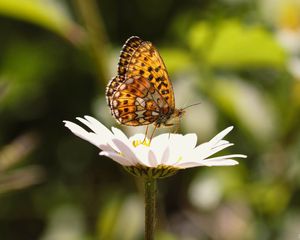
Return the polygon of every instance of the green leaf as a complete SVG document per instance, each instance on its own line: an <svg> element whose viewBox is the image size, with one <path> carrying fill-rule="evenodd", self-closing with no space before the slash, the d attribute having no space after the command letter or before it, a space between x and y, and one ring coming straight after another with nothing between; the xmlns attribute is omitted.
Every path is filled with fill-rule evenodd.
<svg viewBox="0 0 300 240"><path fill-rule="evenodd" d="M212 32L211 27L208 23L203 21L204 22L199 22L197 23L189 30L187 38L187 41L192 50L194 50L202 52L208 50L207 47L210 44L212 35L211 36Z"/></svg>
<svg viewBox="0 0 300 240"><path fill-rule="evenodd" d="M192 51L196 52L196 54L208 64L213 67L230 68L268 67L277 67L284 68L285 58L285 52L276 41L272 33L260 26L247 26L235 21L228 21L228 20L220 23L216 26L204 21L196 23L190 30L188 33L187 41Z"/></svg>
<svg viewBox="0 0 300 240"><path fill-rule="evenodd" d="M186 52L180 49L172 48L173 49L165 48L160 51L160 52L165 63L168 71L171 75L174 71L175 72L181 71L186 69L191 65L192 61L190 57Z"/></svg>
<svg viewBox="0 0 300 240"><path fill-rule="evenodd" d="M273 36L263 28L259 26L254 26L250 27L244 26L237 22L232 21L221 24L215 37L215 39L211 47L211 51L208 52L207 61L210 65L217 67L250 67L248 66L257 67L284 67L285 58L285 54L283 50L275 40Z"/></svg>
<svg viewBox="0 0 300 240"><path fill-rule="evenodd" d="M69 14L65 6L63 6L61 1L43 0L0 0L0 14L6 16L29 22L33 23L50 30L68 39L73 42L77 42L82 34L80 27L71 19Z"/></svg>

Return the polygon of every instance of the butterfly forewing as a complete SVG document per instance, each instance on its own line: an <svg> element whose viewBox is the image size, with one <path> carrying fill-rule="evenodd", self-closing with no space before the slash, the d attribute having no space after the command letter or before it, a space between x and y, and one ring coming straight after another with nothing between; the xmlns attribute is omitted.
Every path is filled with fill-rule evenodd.
<svg viewBox="0 0 300 240"><path fill-rule="evenodd" d="M149 80L148 81L152 83L155 88L163 98L167 104L171 108L175 108L174 96L172 86L164 63L158 52L151 42L142 40L138 37L135 36L128 39L122 49L119 62L118 74L129 78L133 76L142 76Z"/></svg>
<svg viewBox="0 0 300 240"><path fill-rule="evenodd" d="M106 91L107 101L113 115L119 123L132 126L145 125L156 122L159 117L173 111L175 107L173 89L164 64L158 52L152 44L151 42L141 40L139 37L131 37L126 42L122 49L118 66L118 76L112 79L108 85Z"/></svg>

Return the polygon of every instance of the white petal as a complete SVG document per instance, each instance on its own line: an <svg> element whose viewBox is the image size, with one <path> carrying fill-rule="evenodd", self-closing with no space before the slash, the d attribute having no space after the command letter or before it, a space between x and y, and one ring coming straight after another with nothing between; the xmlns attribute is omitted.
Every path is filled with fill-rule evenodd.
<svg viewBox="0 0 300 240"><path fill-rule="evenodd" d="M119 154L114 152L111 152L104 151L100 152L100 155L108 157L120 164L124 166L131 166L131 163L125 158Z"/></svg>
<svg viewBox="0 0 300 240"><path fill-rule="evenodd" d="M214 144L215 147L218 146L230 143L229 141L225 140L220 140L215 146Z"/></svg>
<svg viewBox="0 0 300 240"><path fill-rule="evenodd" d="M88 132L84 129L78 125L72 122L65 120L64 121L65 127L69 128L69 130L77 136L78 136L86 140L86 137L88 137Z"/></svg>
<svg viewBox="0 0 300 240"><path fill-rule="evenodd" d="M161 134L152 138L150 146L156 147L157 146L161 144L163 144L169 141L170 137L170 134L168 133L163 133L165 134Z"/></svg>
<svg viewBox="0 0 300 240"><path fill-rule="evenodd" d="M168 146L164 149L164 151L161 158L160 163L166 165L169 160L170 152L170 150Z"/></svg>
<svg viewBox="0 0 300 240"><path fill-rule="evenodd" d="M76 119L88 127L94 132L96 132L94 130L94 126L87 120L83 118L79 117L76 117Z"/></svg>
<svg viewBox="0 0 300 240"><path fill-rule="evenodd" d="M148 161L150 165L150 167L157 167L158 163L155 155L151 149L148 154Z"/></svg>
<svg viewBox="0 0 300 240"><path fill-rule="evenodd" d="M139 163L139 164L149 167L151 167L151 164L148 159L150 149L149 147L142 144L141 144L134 148L134 151L138 159Z"/></svg>
<svg viewBox="0 0 300 240"><path fill-rule="evenodd" d="M153 138L150 145L150 149L154 152L157 158L158 164L162 163L163 159L163 155L165 151L168 147L169 143L169 138L170 134L162 134ZM169 160L165 158L164 160L166 161Z"/></svg>
<svg viewBox="0 0 300 240"><path fill-rule="evenodd" d="M209 158L202 161L203 162L213 161L218 160L230 158L247 158L247 156L242 154L230 154L232 155L227 155L211 158Z"/></svg>
<svg viewBox="0 0 300 240"><path fill-rule="evenodd" d="M110 146L113 144L101 144L100 143L99 148L104 151L114 152L118 153L117 148L118 147L114 147Z"/></svg>
<svg viewBox="0 0 300 240"><path fill-rule="evenodd" d="M183 141L186 147L186 150L193 149L194 149L197 143L197 135L194 133L190 134L188 134L184 135L184 141Z"/></svg>
<svg viewBox="0 0 300 240"><path fill-rule="evenodd" d="M119 150L120 153L124 155L124 157L132 164L130 165L135 165L139 163L139 161L136 156L131 146L129 145L125 145L127 144L118 139L113 139L112 141L116 146Z"/></svg>
<svg viewBox="0 0 300 240"><path fill-rule="evenodd" d="M85 116L86 119L79 117L75 118L84 124L88 127L101 138L104 143L113 137L113 134L102 124L97 120L91 117L87 116Z"/></svg>
<svg viewBox="0 0 300 240"><path fill-rule="evenodd" d="M219 133L213 138L208 142L214 145L224 138L233 128L233 126L231 126L227 128Z"/></svg>
<svg viewBox="0 0 300 240"><path fill-rule="evenodd" d="M179 168L181 168L182 169L195 167L204 166L201 161L199 162L185 162L177 163L172 166Z"/></svg>
<svg viewBox="0 0 300 240"><path fill-rule="evenodd" d="M120 129L113 127L112 126L112 131L114 134L115 138L121 139L120 140L125 142L129 142L129 141L127 137Z"/></svg>
<svg viewBox="0 0 300 240"><path fill-rule="evenodd" d="M196 152L194 152L194 156L198 159L200 160L205 159L210 156L228 147L234 145L230 143L226 144L225 144L214 148L209 150L210 151L204 151L200 153Z"/></svg>
<svg viewBox="0 0 300 240"><path fill-rule="evenodd" d="M239 164L236 160L230 159L226 159L222 160L210 161L202 162L204 166L230 166Z"/></svg>
<svg viewBox="0 0 300 240"><path fill-rule="evenodd" d="M195 148L194 147L193 152L197 153L198 154L203 154L205 152L210 151L211 147L211 143L210 145L207 141L206 143L203 143L199 145Z"/></svg>
<svg viewBox="0 0 300 240"><path fill-rule="evenodd" d="M93 130L98 133L90 132L86 131L85 129L74 123L69 121L64 121L66 127L70 129L74 134L83 139L91 143L99 148L103 150L110 151L118 151L117 147L111 141L111 137L113 137L113 134L101 124L98 122L100 124L96 129L94 124L91 123L85 119L81 118L76 118L80 121ZM103 126L103 132L98 132L100 131L99 127Z"/></svg>
<svg viewBox="0 0 300 240"><path fill-rule="evenodd" d="M97 138L96 134L88 132L84 129L78 125L72 122L68 121L62 121L65 123L65 127L67 127L72 133L81 138L85 140L98 147L99 147L99 145L103 143L101 140L102 139Z"/></svg>
<svg viewBox="0 0 300 240"><path fill-rule="evenodd" d="M169 141L169 145L173 151L173 149L177 149L180 148L181 141L182 143L183 141L183 135L181 134L169 134L168 143Z"/></svg>
<svg viewBox="0 0 300 240"><path fill-rule="evenodd" d="M112 138L113 136L113 135L109 129L107 128L101 123L96 119L90 116L86 116L88 115L84 116L92 125L93 127L92 129L95 133L107 136L107 137Z"/></svg>
<svg viewBox="0 0 300 240"><path fill-rule="evenodd" d="M88 119L92 121L89 121L83 118L79 117L75 118L84 124L92 130L97 136L99 143L98 148L100 144L104 144L111 140L111 139L113 136L113 134L103 125L98 121L92 117L84 116Z"/></svg>
<svg viewBox="0 0 300 240"><path fill-rule="evenodd" d="M131 145L131 143L127 137L120 129L113 127L112 128L112 132L113 132L115 137L114 138L118 139L125 143L127 145ZM117 150L115 145L112 140L108 142L108 146L109 145L116 150Z"/></svg>
<svg viewBox="0 0 300 240"><path fill-rule="evenodd" d="M194 159L192 158L191 157L191 153L192 155L195 145L196 147L197 141L197 135L195 134L186 134L186 135L179 137L175 140L177 140L177 144L172 144L170 147L170 155L167 165L180 163L184 161L186 159Z"/></svg>
<svg viewBox="0 0 300 240"><path fill-rule="evenodd" d="M180 151L177 151L170 147L169 156L169 157L170 158L166 159L165 164L168 165L174 165L179 161L182 159L181 156L181 155Z"/></svg>
<svg viewBox="0 0 300 240"><path fill-rule="evenodd" d="M180 155L184 155L187 153L191 152L195 147L197 143L197 135L195 134L187 134L183 136L181 135L178 136L180 137L175 138L176 143L172 143L172 140L171 143L171 150L172 152L175 148L176 151L180 151ZM174 139L174 136L171 136L171 139Z"/></svg>
<svg viewBox="0 0 300 240"><path fill-rule="evenodd" d="M206 159L202 160L201 159L197 161L196 158L185 159L184 161L178 163L176 166L181 167L188 168L186 167L203 166L222 166L224 162L230 159L229 163L230 162L234 161L238 164L236 161L231 159L232 158L244 158L248 157L246 155L238 154L230 154L232 155L227 155L211 158ZM227 161L225 165L229 165ZM219 161L221 163L216 163Z"/></svg>
<svg viewBox="0 0 300 240"><path fill-rule="evenodd" d="M185 143L185 138L183 135L179 134L170 134L168 145L170 151L169 154L169 158L167 162L164 163L167 165L173 165L179 161L182 157L182 155L186 154L188 147ZM191 137L190 139L188 135L187 137L187 141L191 140Z"/></svg>
<svg viewBox="0 0 300 240"><path fill-rule="evenodd" d="M193 162L187 162L175 165L177 166L175 167L184 168L189 168L203 166L230 166L239 164L238 162L232 159L226 159L222 160L211 161L203 162L205 161Z"/></svg>

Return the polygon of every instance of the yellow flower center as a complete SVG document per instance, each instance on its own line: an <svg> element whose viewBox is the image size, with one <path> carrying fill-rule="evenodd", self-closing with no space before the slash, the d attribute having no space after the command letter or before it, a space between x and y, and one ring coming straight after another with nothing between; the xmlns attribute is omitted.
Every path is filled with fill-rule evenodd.
<svg viewBox="0 0 300 240"><path fill-rule="evenodd" d="M133 140L132 144L133 144L134 147L136 147L142 144L143 145L149 147L150 145L150 140L146 138L147 139L142 140L144 141L140 140Z"/></svg>

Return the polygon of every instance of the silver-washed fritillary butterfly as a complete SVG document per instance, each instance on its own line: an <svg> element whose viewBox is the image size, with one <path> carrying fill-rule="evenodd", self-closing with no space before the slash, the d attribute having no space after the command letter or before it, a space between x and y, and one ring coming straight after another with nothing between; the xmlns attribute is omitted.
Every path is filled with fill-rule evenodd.
<svg viewBox="0 0 300 240"><path fill-rule="evenodd" d="M133 36L127 40L122 49L118 65L118 75L109 82L106 89L106 94L107 102L112 114L119 123L130 126L148 125L153 123L155 127L166 126L174 126L173 119L178 119L184 113L184 109L176 109L173 88L164 63L158 52L151 42L143 40L137 36Z"/></svg>

